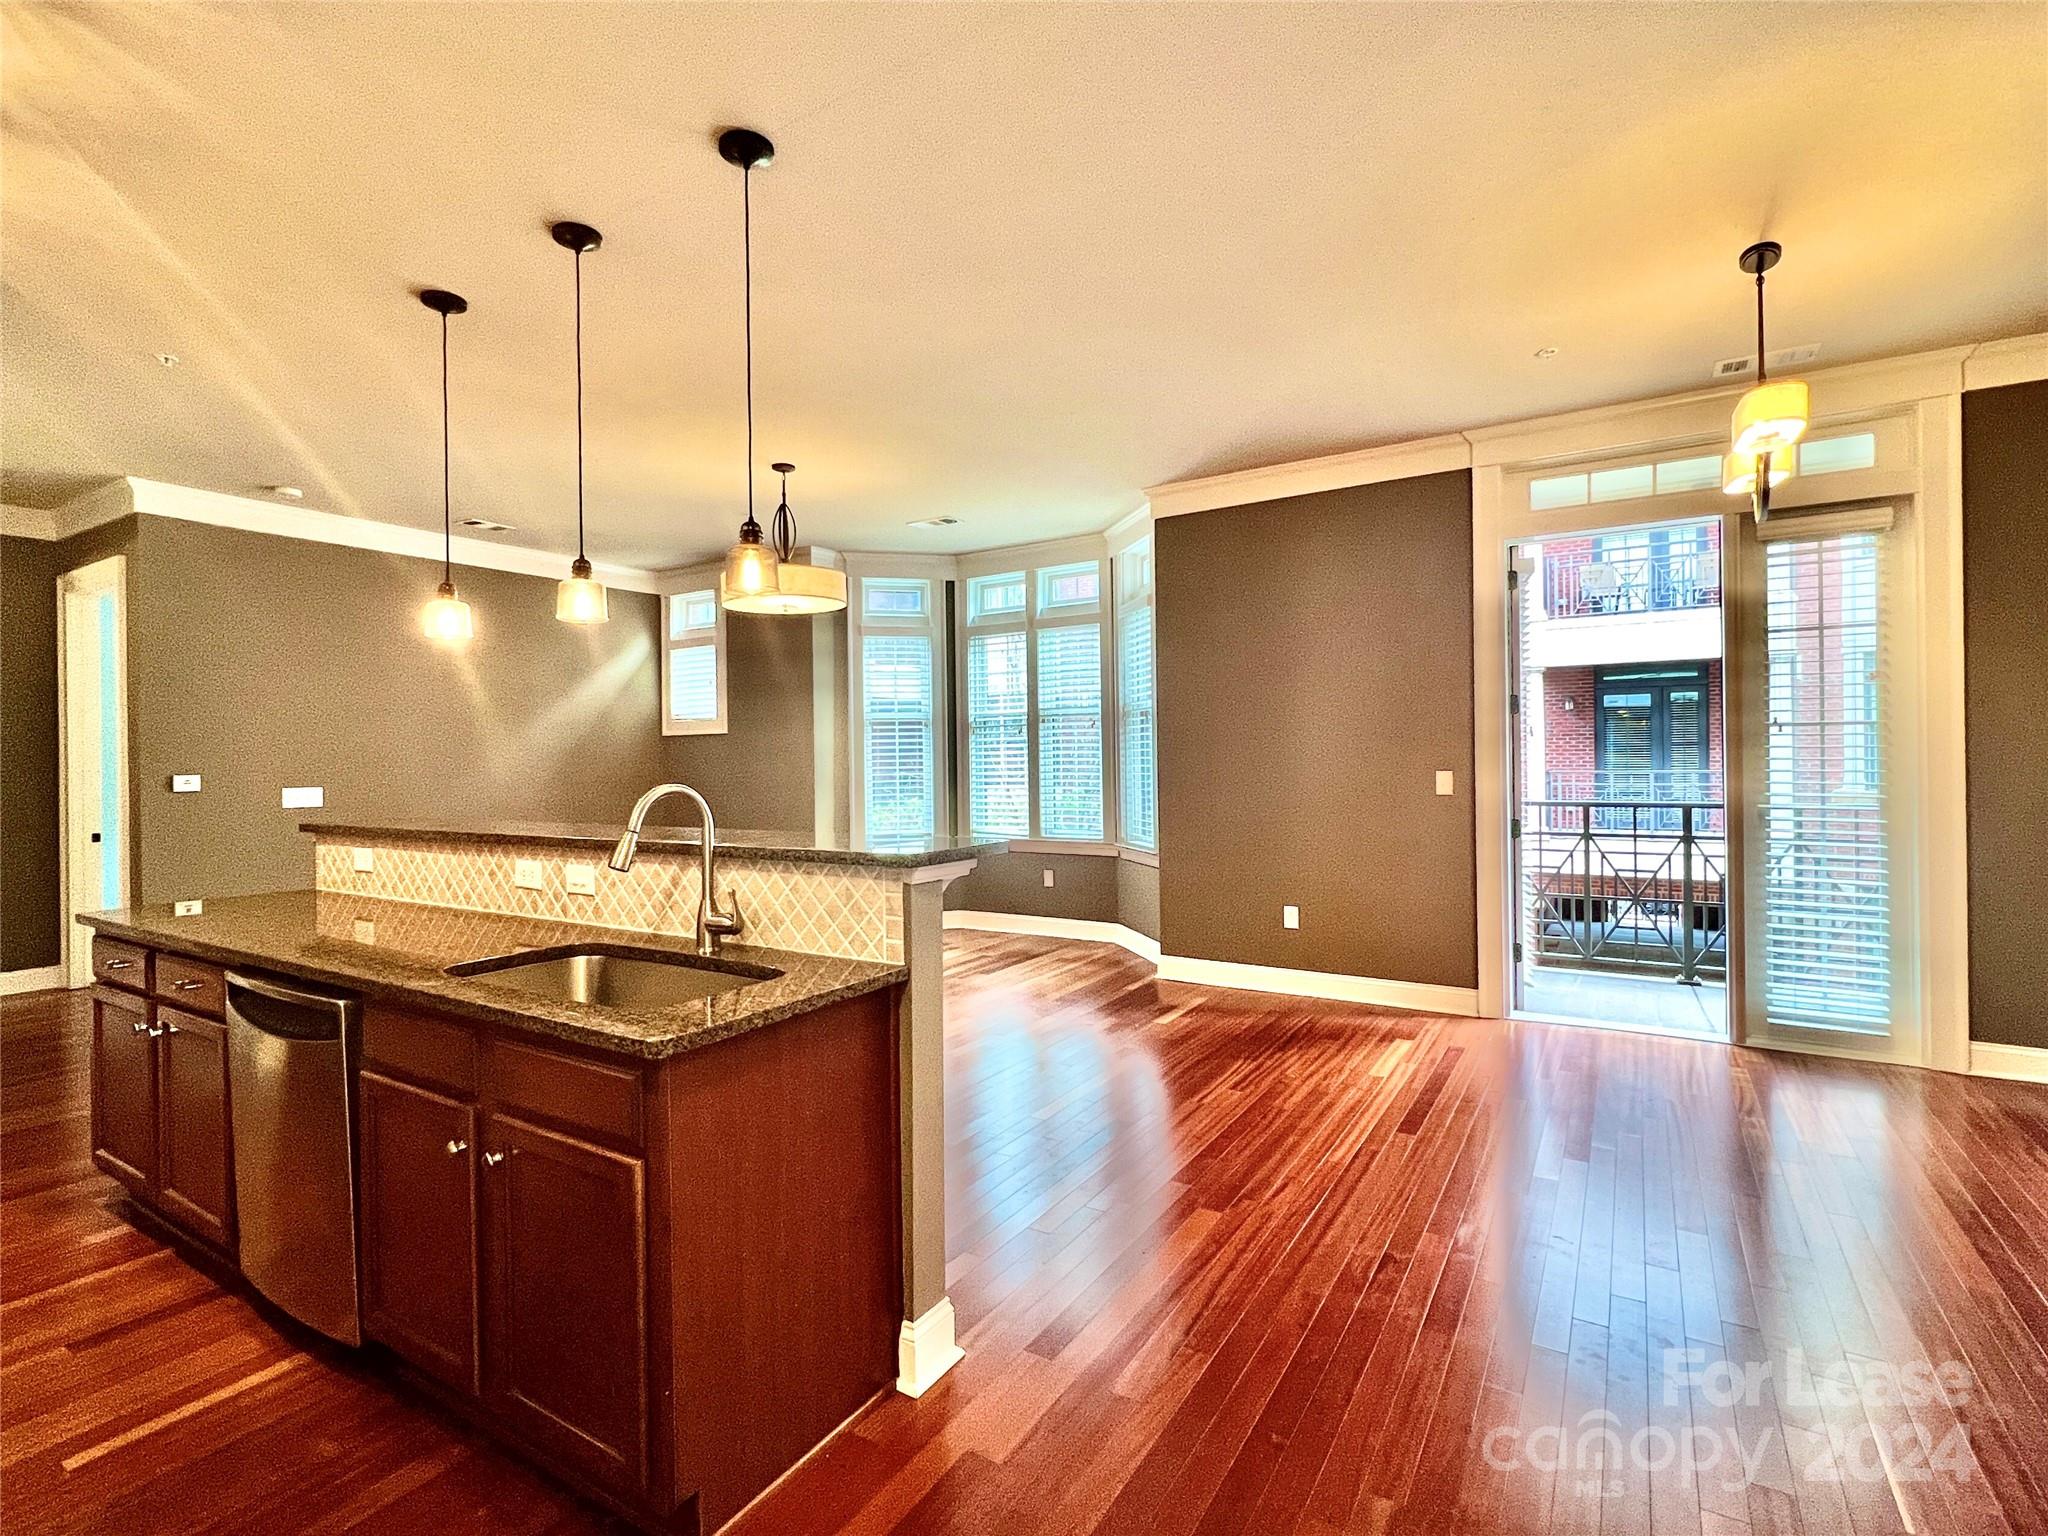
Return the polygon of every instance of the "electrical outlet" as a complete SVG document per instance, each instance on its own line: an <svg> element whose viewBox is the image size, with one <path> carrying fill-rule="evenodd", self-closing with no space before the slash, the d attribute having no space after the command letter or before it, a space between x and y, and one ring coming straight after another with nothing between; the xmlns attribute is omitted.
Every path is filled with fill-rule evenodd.
<svg viewBox="0 0 2048 1536"><path fill-rule="evenodd" d="M373 872L374 866L374 852L371 848L357 847L352 850L352 868L354 872L363 873Z"/></svg>
<svg viewBox="0 0 2048 1536"><path fill-rule="evenodd" d="M352 940L362 944L374 944L376 936L375 922L371 919L358 917L352 920Z"/></svg>
<svg viewBox="0 0 2048 1536"><path fill-rule="evenodd" d="M1452 771L1446 770L1438 770L1435 776L1435 793L1439 796L1449 796L1454 794L1454 775Z"/></svg>
<svg viewBox="0 0 2048 1536"><path fill-rule="evenodd" d="M174 915L180 917L198 915L203 913L203 901L198 899L177 900L174 904Z"/></svg>
<svg viewBox="0 0 2048 1536"><path fill-rule="evenodd" d="M1286 904L1283 908L1283 928L1293 930L1300 929L1300 910L1298 906Z"/></svg>
<svg viewBox="0 0 2048 1536"><path fill-rule="evenodd" d="M544 882L543 864L540 860L531 858L515 859L514 878L515 887L531 890L542 890Z"/></svg>
<svg viewBox="0 0 2048 1536"><path fill-rule="evenodd" d="M594 896L596 888L596 872L595 865L572 863L564 866L564 883L567 893Z"/></svg>
<svg viewBox="0 0 2048 1536"><path fill-rule="evenodd" d="M1044 868L1042 872L1043 886L1047 888L1055 887L1055 871L1051 868Z"/></svg>
<svg viewBox="0 0 2048 1536"><path fill-rule="evenodd" d="M170 790L174 793L198 793L202 787L202 777L198 774L178 774L170 777Z"/></svg>
<svg viewBox="0 0 2048 1536"><path fill-rule="evenodd" d="M302 809L319 808L324 805L324 789L318 786L284 787L281 792L282 809Z"/></svg>

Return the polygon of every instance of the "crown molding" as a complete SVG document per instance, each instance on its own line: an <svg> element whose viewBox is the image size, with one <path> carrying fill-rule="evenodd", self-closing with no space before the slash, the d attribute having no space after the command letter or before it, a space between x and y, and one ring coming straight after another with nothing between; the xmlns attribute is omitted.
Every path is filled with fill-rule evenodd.
<svg viewBox="0 0 2048 1536"><path fill-rule="evenodd" d="M1146 492L1152 518L1157 519L1282 498L1468 468L1473 462L1471 446L1463 434L1451 434L1149 487Z"/></svg>
<svg viewBox="0 0 2048 1536"><path fill-rule="evenodd" d="M1963 387L1965 392L2048 379L2048 331L1986 342L1977 347L1965 362Z"/></svg>
<svg viewBox="0 0 2048 1536"><path fill-rule="evenodd" d="M45 542L53 541L58 537L55 514L50 511L0 503L0 535L32 539Z"/></svg>

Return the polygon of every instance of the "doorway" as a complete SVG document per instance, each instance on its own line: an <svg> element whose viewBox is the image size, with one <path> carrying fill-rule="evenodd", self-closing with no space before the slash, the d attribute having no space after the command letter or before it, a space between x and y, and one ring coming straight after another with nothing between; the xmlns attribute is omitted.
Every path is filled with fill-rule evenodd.
<svg viewBox="0 0 2048 1536"><path fill-rule="evenodd" d="M57 678L59 698L60 891L63 906L64 962L67 985L80 988L91 982L91 932L76 921L78 914L126 905L129 898L130 833L126 693L126 620L125 557L113 556L62 575L57 586Z"/></svg>
<svg viewBox="0 0 2048 1536"><path fill-rule="evenodd" d="M1544 536L1512 545L1509 577L1512 675L1509 703L1514 803L1511 824L1515 913L1510 1011L1516 1016L1622 1027L1714 1040L1728 1039L1728 839L1725 759L1722 523L1716 518Z"/></svg>

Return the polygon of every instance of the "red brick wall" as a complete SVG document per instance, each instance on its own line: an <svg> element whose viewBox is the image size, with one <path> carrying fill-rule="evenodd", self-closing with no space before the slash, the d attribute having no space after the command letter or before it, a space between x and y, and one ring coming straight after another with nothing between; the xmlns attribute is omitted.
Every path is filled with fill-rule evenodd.
<svg viewBox="0 0 2048 1536"><path fill-rule="evenodd" d="M1544 714L1543 761L1533 782L1546 785L1549 775L1589 776L1597 770L1595 669L1590 667L1546 669L1543 680ZM1718 658L1706 663L1710 716L1715 725L1710 737L1709 766L1717 774L1723 768L1725 735L1723 665Z"/></svg>

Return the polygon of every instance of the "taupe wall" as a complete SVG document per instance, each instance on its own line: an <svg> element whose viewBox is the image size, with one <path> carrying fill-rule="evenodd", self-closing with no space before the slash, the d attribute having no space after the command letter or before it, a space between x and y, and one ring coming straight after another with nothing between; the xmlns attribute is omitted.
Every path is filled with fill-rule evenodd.
<svg viewBox="0 0 2048 1536"><path fill-rule="evenodd" d="M1162 948L1168 954L1463 987L1476 986L1470 474L1460 471L1161 520L1156 528ZM1455 796L1434 794L1436 770L1456 773ZM1301 907L1301 929L1281 928L1284 904Z"/></svg>
<svg viewBox="0 0 2048 1536"><path fill-rule="evenodd" d="M982 859L974 872L948 885L943 903L947 910L988 911L1102 922L1119 922L1116 870L1121 860L1112 857L1064 854L1010 853ZM1050 889L1043 885L1043 871L1052 870L1056 884Z"/></svg>
<svg viewBox="0 0 2048 1536"><path fill-rule="evenodd" d="M2041 700L2048 673L2048 607L2041 578L2048 569L2048 380L1965 394L1963 401L1964 584L1969 853L1969 928L1972 1037L1990 1043L2048 1048L2048 1008L2044 1008L2039 957L2043 916L2048 909L2048 711Z"/></svg>
<svg viewBox="0 0 2048 1536"><path fill-rule="evenodd" d="M831 666L833 638L817 631L823 620L806 621L776 616L729 614L726 621L728 656L728 733L667 738L666 757L669 775L691 784L706 796L721 824L733 828L812 833L815 825L816 724L813 711L814 645L826 647L825 666ZM677 806L664 812L687 822L687 808Z"/></svg>

